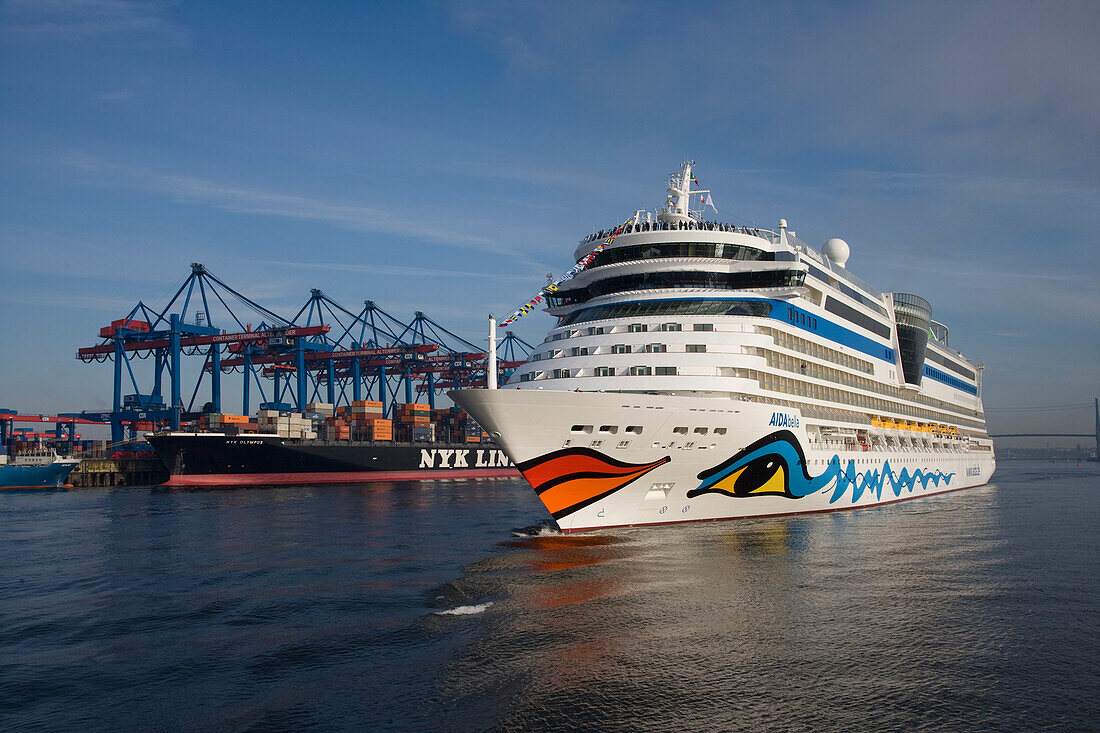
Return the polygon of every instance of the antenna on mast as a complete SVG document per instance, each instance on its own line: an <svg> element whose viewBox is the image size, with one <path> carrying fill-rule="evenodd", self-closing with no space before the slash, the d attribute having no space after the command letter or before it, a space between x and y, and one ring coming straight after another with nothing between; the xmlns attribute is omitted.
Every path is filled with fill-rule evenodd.
<svg viewBox="0 0 1100 733"><path fill-rule="evenodd" d="M690 221L693 213L690 208L690 196L698 194L708 194L710 190L698 190L692 191L690 187L693 179L692 172L695 161L688 160L683 163L679 172L671 174L667 186L668 195L665 206L660 209L657 217L659 221L675 224Z"/></svg>

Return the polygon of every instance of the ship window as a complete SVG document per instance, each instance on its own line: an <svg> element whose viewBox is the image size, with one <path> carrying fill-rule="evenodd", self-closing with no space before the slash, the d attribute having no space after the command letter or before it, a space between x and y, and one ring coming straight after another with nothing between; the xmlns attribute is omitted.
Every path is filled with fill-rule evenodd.
<svg viewBox="0 0 1100 733"><path fill-rule="evenodd" d="M689 429L685 426L683 427L674 427L673 432L675 434L687 434Z"/></svg>
<svg viewBox="0 0 1100 733"><path fill-rule="evenodd" d="M697 323L693 325L693 330L698 332L703 331L714 331L714 326L710 323Z"/></svg>
<svg viewBox="0 0 1100 733"><path fill-rule="evenodd" d="M588 265L589 269L609 264L645 259L680 257L715 258L739 260L760 260L769 261L777 259L774 253L747 246L722 243L700 242L664 242L618 247L602 250Z"/></svg>
<svg viewBox="0 0 1100 733"><path fill-rule="evenodd" d="M646 332L647 328L645 324L634 323L629 325L629 332Z"/></svg>
<svg viewBox="0 0 1100 733"><path fill-rule="evenodd" d="M642 434L642 426L627 426L625 430L626 433L630 433L639 435Z"/></svg>
<svg viewBox="0 0 1100 733"><path fill-rule="evenodd" d="M673 331L681 331L681 324L677 323L665 323L661 325L661 330L670 332Z"/></svg>
<svg viewBox="0 0 1100 733"><path fill-rule="evenodd" d="M707 350L705 344L688 344L686 347L686 351L689 353L703 353Z"/></svg>
<svg viewBox="0 0 1100 733"><path fill-rule="evenodd" d="M558 324L563 326L574 323L615 318L670 315L682 316L703 315L726 315L760 317L769 317L773 308L767 301L757 300L692 300L661 300L603 305L582 309L561 318Z"/></svg>
<svg viewBox="0 0 1100 733"><path fill-rule="evenodd" d="M599 428L599 432L602 433L616 434L618 431L618 426L608 425L604 425Z"/></svg>
<svg viewBox="0 0 1100 733"><path fill-rule="evenodd" d="M576 433L592 433L593 429L593 425L578 425L580 424L571 426L571 432Z"/></svg>
<svg viewBox="0 0 1100 733"><path fill-rule="evenodd" d="M555 307L582 303L598 296L629 291L677 288L698 288L732 290L803 286L805 272L798 270L771 270L740 272L715 272L691 270L690 271L646 272L610 277L594 281L586 286L560 290L547 297L548 306Z"/></svg>
<svg viewBox="0 0 1100 733"><path fill-rule="evenodd" d="M708 433L708 428L704 427L697 427L694 429L694 433L698 434L705 435Z"/></svg>
<svg viewBox="0 0 1100 733"><path fill-rule="evenodd" d="M594 440L590 442L590 447L599 447L603 444L601 440Z"/></svg>
<svg viewBox="0 0 1100 733"><path fill-rule="evenodd" d="M616 344L611 347L611 354L630 354L630 347L625 344Z"/></svg>
<svg viewBox="0 0 1100 733"><path fill-rule="evenodd" d="M590 327L586 330L588 335L600 335L605 333L604 327Z"/></svg>
<svg viewBox="0 0 1100 733"><path fill-rule="evenodd" d="M655 374L664 376L677 375L677 367L671 366L672 367L664 366L665 367L659 366L655 368Z"/></svg>
<svg viewBox="0 0 1100 733"><path fill-rule="evenodd" d="M890 327L856 310L832 297L827 297L825 303L825 310L841 317L883 338L891 338L891 333Z"/></svg>
<svg viewBox="0 0 1100 733"><path fill-rule="evenodd" d="M556 369L552 372L554 380L555 379L570 378L571 374L569 369Z"/></svg>
<svg viewBox="0 0 1100 733"><path fill-rule="evenodd" d="M665 344L657 343L654 343L645 345L645 351L649 353L664 353L667 351L667 347Z"/></svg>
<svg viewBox="0 0 1100 733"><path fill-rule="evenodd" d="M616 447L619 449L624 449L628 447L631 441L627 440L621 440L623 441L619 441L618 445Z"/></svg>
<svg viewBox="0 0 1100 733"><path fill-rule="evenodd" d="M604 377L615 376L615 369L612 367L596 367L594 371L594 375L598 377Z"/></svg>
<svg viewBox="0 0 1100 733"><path fill-rule="evenodd" d="M727 429L723 427L716 427L713 432L717 435L725 435L727 431Z"/></svg>
<svg viewBox="0 0 1100 733"><path fill-rule="evenodd" d="M630 368L630 375L635 376L647 376L652 374L652 369L648 366L634 366Z"/></svg>

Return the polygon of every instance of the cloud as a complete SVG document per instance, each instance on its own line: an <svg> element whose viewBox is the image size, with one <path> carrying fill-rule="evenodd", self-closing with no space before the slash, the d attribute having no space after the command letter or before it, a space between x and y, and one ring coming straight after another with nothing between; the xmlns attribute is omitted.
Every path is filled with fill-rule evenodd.
<svg viewBox="0 0 1100 733"><path fill-rule="evenodd" d="M1100 28L1100 6L1090 3L972 2L968 3L874 4L849 7L825 13L824 28L811 23L796 31L793 63L782 66L778 77L788 99L812 103L823 136L837 143L916 147L942 165L994 160L1014 168L1076 170L1079 154L1097 154L1097 117L1100 112L1100 81L1093 71L1100 63L1100 49L1094 41Z"/></svg>
<svg viewBox="0 0 1100 733"><path fill-rule="evenodd" d="M97 94L94 98L99 101L109 102L124 101L133 97L133 90L129 89L123 89L115 91Z"/></svg>
<svg viewBox="0 0 1100 733"><path fill-rule="evenodd" d="M902 191L922 190L940 193L976 195L991 200L1002 201L1007 198L1032 200L1036 197L1057 198L1073 197L1094 198L1100 196L1100 184L1081 180L1064 180L1022 176L1001 176L960 173L927 173L858 169L841 169L836 171L837 177L848 177L856 184L865 187L869 184L879 188L890 188Z"/></svg>
<svg viewBox="0 0 1100 733"><path fill-rule="evenodd" d="M66 168L97 176L110 178L116 183L169 196L179 201L209 206L229 213L287 218L323 223L351 231L392 234L460 246L502 254L512 254L511 250L492 239L465 231L460 226L450 227L431 223L418 216L400 216L381 209L357 205L339 204L305 196L230 186L195 177L166 174L143 168L115 165L89 156L70 156L60 162Z"/></svg>
<svg viewBox="0 0 1100 733"><path fill-rule="evenodd" d="M108 312L120 314L128 312L135 305L136 301L117 297L81 295L62 292L54 294L38 303L37 308L44 308L85 311ZM34 299L41 293L40 289L27 288L21 291L14 290L9 287L0 292L0 302L5 302L17 307L25 306L29 299Z"/></svg>
<svg viewBox="0 0 1100 733"><path fill-rule="evenodd" d="M731 144L755 157L839 153L905 164L905 169L1014 175L1021 171L1095 179L1100 151L1100 49L1100 4L1087 2L1038 3L1008 1L828 4L815 7L789 2L690 5L674 15L658 4L483 3L452 7L453 26L482 43L501 59L504 74L517 84L561 87L577 108L637 127L640 113L650 126L664 125L675 136L687 117L696 131L737 130Z"/></svg>
<svg viewBox="0 0 1100 733"><path fill-rule="evenodd" d="M513 275L490 272L459 271L448 269L410 266L370 265L339 263L297 262L289 261L259 260L254 263L290 267L297 270L308 269L392 276L458 278L467 279L481 279L495 281L508 280L512 281L541 283L542 278L536 274L520 275Z"/></svg>
<svg viewBox="0 0 1100 733"><path fill-rule="evenodd" d="M8 0L0 9L0 29L11 39L29 42L130 41L160 45L185 45L189 39L188 33L171 19L171 10L175 3L152 0L133 1L121 0Z"/></svg>

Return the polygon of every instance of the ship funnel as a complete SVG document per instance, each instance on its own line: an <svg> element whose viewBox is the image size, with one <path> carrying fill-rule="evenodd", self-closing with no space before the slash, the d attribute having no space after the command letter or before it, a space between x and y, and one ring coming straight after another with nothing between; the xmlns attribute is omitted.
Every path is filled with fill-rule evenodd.
<svg viewBox="0 0 1100 733"><path fill-rule="evenodd" d="M931 305L922 297L907 293L892 293L894 306L897 332L903 375L906 383L919 386L922 377L931 323Z"/></svg>

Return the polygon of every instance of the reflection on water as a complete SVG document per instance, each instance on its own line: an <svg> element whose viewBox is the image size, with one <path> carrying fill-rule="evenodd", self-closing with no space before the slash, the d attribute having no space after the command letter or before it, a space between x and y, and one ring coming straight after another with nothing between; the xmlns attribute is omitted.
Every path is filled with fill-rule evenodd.
<svg viewBox="0 0 1100 733"><path fill-rule="evenodd" d="M546 516L530 491L512 480L199 491L123 490L0 496L0 553L0 686L0 726L34 728L555 729L992 729L1100 727L1097 602L1100 465L1083 469L1045 464L1004 464L993 486L861 511L563 535L528 525Z"/></svg>

